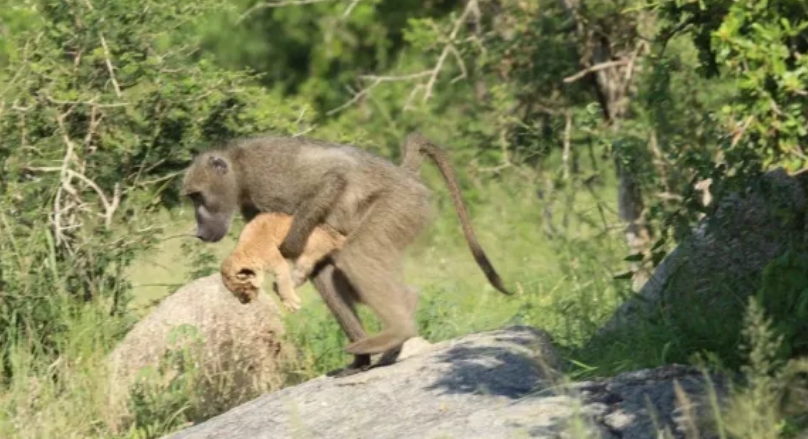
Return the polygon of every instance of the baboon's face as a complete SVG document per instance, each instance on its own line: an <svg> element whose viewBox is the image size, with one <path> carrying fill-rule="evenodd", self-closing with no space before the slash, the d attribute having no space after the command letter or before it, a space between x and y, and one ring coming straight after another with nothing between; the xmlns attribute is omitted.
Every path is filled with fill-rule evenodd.
<svg viewBox="0 0 808 439"><path fill-rule="evenodd" d="M205 242L219 242L227 233L231 225L232 218L237 206L237 185L233 170L224 158L212 155L204 155L197 158L187 171L183 184L183 194L191 199L194 205L196 225L196 237Z"/></svg>
<svg viewBox="0 0 808 439"><path fill-rule="evenodd" d="M205 242L218 242L226 235L230 228L233 211L218 209L215 199L216 195L213 193L196 192L189 195L194 204L195 217L196 221L196 237Z"/></svg>
<svg viewBox="0 0 808 439"><path fill-rule="evenodd" d="M250 268L243 268L235 273L231 273L225 272L222 277L225 285L232 294L243 304L249 303L256 299L261 287L263 283L263 273L259 270L257 271Z"/></svg>

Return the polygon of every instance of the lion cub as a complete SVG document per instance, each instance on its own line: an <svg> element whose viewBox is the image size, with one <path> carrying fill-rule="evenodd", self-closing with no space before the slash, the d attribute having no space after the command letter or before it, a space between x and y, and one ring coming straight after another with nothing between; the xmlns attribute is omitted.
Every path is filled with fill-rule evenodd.
<svg viewBox="0 0 808 439"><path fill-rule="evenodd" d="M247 303L255 299L263 284L265 271L271 271L275 277L274 288L284 306L291 312L299 311L302 302L294 290L306 281L316 263L333 251L341 247L346 237L325 225L321 225L314 229L309 237L303 252L295 262L295 270L290 273L289 265L280 252L278 247L286 237L292 222L292 216L279 213L261 213L248 222L241 233L236 248L221 264L220 271L224 285L242 303Z"/></svg>

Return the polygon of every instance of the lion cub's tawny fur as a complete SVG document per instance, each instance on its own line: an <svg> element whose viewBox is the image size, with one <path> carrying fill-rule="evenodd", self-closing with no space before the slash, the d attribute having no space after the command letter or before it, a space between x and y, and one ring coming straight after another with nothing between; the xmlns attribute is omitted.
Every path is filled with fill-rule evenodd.
<svg viewBox="0 0 808 439"><path fill-rule="evenodd" d="M303 252L295 261L295 269L291 273L288 264L279 249L291 226L292 216L279 213L261 213L246 224L240 235L236 248L221 264L220 271L224 285L243 303L247 303L255 299L263 284L265 270L273 273L275 280L275 289L283 305L291 312L299 311L302 302L294 290L307 280L316 263L333 251L341 247L346 238L326 225L317 226L308 239Z"/></svg>

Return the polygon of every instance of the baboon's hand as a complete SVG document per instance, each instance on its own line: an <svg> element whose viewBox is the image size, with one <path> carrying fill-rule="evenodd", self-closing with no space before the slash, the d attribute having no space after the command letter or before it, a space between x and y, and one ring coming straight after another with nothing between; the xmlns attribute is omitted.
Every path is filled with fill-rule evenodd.
<svg viewBox="0 0 808 439"><path fill-rule="evenodd" d="M282 243L279 247L279 249L284 258L291 259L297 259L301 255L303 251L305 246L305 242L300 236L300 234L290 232Z"/></svg>

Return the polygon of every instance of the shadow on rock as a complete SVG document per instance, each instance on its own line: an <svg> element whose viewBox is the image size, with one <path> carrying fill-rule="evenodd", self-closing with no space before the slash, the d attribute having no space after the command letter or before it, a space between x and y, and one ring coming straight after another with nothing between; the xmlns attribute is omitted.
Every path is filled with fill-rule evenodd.
<svg viewBox="0 0 808 439"><path fill-rule="evenodd" d="M528 353L515 352L513 348L474 345L466 346L460 346L452 347L445 353L438 356L435 361L449 364L451 368L425 389L429 390L440 390L449 394L463 394L468 393L501 396L512 398L521 398L533 391L544 378L539 367L533 364L533 360Z"/></svg>

